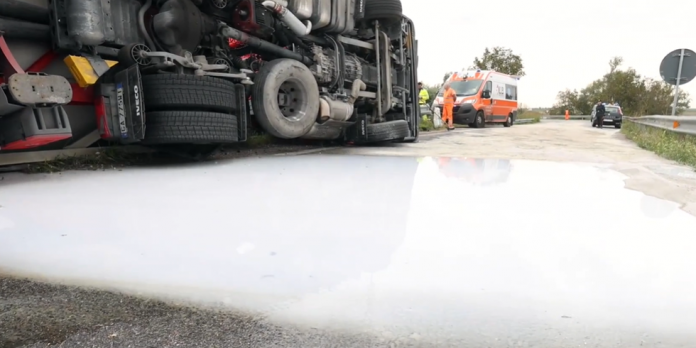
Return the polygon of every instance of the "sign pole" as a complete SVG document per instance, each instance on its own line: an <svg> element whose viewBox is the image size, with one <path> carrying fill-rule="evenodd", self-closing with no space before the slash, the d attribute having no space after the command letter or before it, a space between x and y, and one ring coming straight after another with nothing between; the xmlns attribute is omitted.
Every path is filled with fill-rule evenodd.
<svg viewBox="0 0 696 348"><path fill-rule="evenodd" d="M680 55L676 82L675 89L675 94L672 109L672 116L676 115L677 104L679 95L679 88L681 80L682 70L685 52L685 50L681 48Z"/></svg>

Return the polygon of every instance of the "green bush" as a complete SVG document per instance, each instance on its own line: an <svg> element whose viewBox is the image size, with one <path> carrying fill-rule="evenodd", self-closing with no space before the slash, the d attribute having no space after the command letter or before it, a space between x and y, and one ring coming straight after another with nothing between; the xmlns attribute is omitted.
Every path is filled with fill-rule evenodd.
<svg viewBox="0 0 696 348"><path fill-rule="evenodd" d="M692 167L696 169L696 136L677 133L662 129L641 125L627 120L623 123L621 132L629 139L633 141L640 147L653 152L660 156Z"/></svg>
<svg viewBox="0 0 696 348"><path fill-rule="evenodd" d="M427 117L423 117L420 123L419 127L421 131L431 131L435 129L434 126L434 125L431 119Z"/></svg>
<svg viewBox="0 0 696 348"><path fill-rule="evenodd" d="M542 113L534 111L525 111L521 113L519 113L517 118L520 119L540 119L542 115Z"/></svg>

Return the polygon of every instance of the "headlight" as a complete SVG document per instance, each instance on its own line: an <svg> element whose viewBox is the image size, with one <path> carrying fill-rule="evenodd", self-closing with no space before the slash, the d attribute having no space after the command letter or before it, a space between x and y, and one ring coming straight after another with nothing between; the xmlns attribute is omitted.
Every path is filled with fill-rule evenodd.
<svg viewBox="0 0 696 348"><path fill-rule="evenodd" d="M470 100L466 100L461 103L463 104L474 104L476 101L476 99L468 99Z"/></svg>

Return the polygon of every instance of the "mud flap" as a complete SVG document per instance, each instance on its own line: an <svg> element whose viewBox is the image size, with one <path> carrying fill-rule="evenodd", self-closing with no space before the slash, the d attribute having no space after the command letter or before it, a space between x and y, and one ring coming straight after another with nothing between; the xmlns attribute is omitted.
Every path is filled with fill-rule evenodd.
<svg viewBox="0 0 696 348"><path fill-rule="evenodd" d="M145 113L141 75L137 63L128 68L114 73L113 82L107 80L99 86L99 94L95 103L97 114L97 122L101 137L106 140L115 141L125 144L137 143L144 139L145 133Z"/></svg>
<svg viewBox="0 0 696 348"><path fill-rule="evenodd" d="M49 75L41 73L16 73L7 78L7 84L0 85L0 151L18 151L34 149L52 145L72 138L72 132L67 114L63 107L72 100L73 91L68 81L63 76Z"/></svg>
<svg viewBox="0 0 696 348"><path fill-rule="evenodd" d="M72 138L72 131L68 120L68 116L62 105L57 105L46 107L25 107L20 110L10 115L0 118L0 151L16 151L33 149L45 146Z"/></svg>
<svg viewBox="0 0 696 348"><path fill-rule="evenodd" d="M369 141L368 136L367 127L368 123L367 118L367 114L356 114L356 121L353 126L349 129L348 134L348 141L356 143L365 143Z"/></svg>

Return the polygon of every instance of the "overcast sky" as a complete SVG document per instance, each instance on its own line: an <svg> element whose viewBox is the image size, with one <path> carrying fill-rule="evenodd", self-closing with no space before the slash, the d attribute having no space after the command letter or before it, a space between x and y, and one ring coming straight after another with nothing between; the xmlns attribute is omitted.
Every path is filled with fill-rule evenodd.
<svg viewBox="0 0 696 348"><path fill-rule="evenodd" d="M405 14L415 22L419 48L419 79L426 83L439 83L445 72L468 67L476 56L480 56L486 47L503 46L511 49L522 57L527 75L519 83L520 102L532 107L552 106L559 90L582 88L608 71L608 62L614 56L623 56L625 67L631 66L643 75L659 79L659 65L665 55L675 49L684 48L696 50L696 25L692 25L695 7L685 0L631 1L626 0L542 1L499 0L494 2L481 1L429 0L402 0ZM684 86L692 97L696 96L696 80Z"/></svg>

